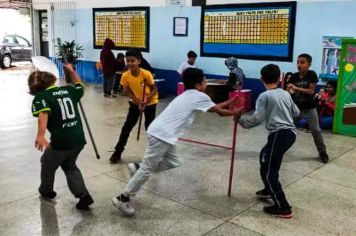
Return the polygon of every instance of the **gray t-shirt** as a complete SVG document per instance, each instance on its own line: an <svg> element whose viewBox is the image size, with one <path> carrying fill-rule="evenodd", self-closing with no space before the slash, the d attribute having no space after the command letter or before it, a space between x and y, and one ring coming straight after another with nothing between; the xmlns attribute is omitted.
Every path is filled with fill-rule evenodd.
<svg viewBox="0 0 356 236"><path fill-rule="evenodd" d="M242 127L246 128L250 128L256 126L260 124L265 120L265 126L269 133L285 129L290 129L296 133L296 129L293 120L294 117L298 117L300 112L298 108L294 103L289 93L279 88L271 89L264 92L258 97L256 104L256 109L254 113L250 115L244 115L239 119L239 123Z"/></svg>

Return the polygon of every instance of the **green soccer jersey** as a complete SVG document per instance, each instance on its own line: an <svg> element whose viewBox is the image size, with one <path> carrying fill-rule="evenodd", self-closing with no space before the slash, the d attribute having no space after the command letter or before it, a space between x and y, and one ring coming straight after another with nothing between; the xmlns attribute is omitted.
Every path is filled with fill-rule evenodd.
<svg viewBox="0 0 356 236"><path fill-rule="evenodd" d="M47 128L51 134L50 143L51 147L55 150L81 149L86 143L82 124L78 108L78 103L85 92L82 84L78 83L73 86L68 86L60 87L52 86L41 92L35 95L32 105L32 113L36 118L40 112L49 112Z"/></svg>

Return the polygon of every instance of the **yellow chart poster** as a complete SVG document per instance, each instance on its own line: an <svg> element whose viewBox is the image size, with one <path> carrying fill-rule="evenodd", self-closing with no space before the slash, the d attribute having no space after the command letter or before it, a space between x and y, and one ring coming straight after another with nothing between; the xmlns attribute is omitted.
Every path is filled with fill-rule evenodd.
<svg viewBox="0 0 356 236"><path fill-rule="evenodd" d="M210 5L202 7L201 26L201 56L221 57L236 56L240 58L263 60L293 61L293 49L296 11L296 2L275 2L273 3L252 3L224 5Z"/></svg>
<svg viewBox="0 0 356 236"><path fill-rule="evenodd" d="M94 30L94 48L101 48L106 38L112 39L115 43L115 49L139 48L143 51L149 51L149 8L143 7L133 7L129 8L93 8Z"/></svg>

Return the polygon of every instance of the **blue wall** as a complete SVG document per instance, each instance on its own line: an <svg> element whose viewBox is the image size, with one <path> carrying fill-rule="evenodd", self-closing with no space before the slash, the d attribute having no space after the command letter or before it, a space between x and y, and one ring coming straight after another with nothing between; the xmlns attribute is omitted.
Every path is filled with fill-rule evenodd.
<svg viewBox="0 0 356 236"><path fill-rule="evenodd" d="M326 35L337 36L356 36L356 27L353 27L356 21L356 2L352 1L347 2L341 1L336 1L332 2L298 2L297 9L294 50L294 62L252 61L254 60L239 60L239 64L248 79L245 81L245 87L252 89L255 97L263 90L262 86L258 79L260 68L269 63L274 63L279 65L284 72L291 71L296 71L296 58L298 54L306 52L313 56L313 62L312 69L319 73L321 68L321 60L322 52L321 43L322 37ZM176 90L176 85L178 77L175 71L178 67L186 58L187 51L193 50L200 54L200 27L201 7L186 7L182 8L170 7L152 7L150 10L150 53L144 53L145 57L156 70L157 78L165 78L167 81L167 88L169 93L174 94ZM93 49L93 44L92 9L77 9L77 16L78 20L77 29L77 41L86 48L85 49L81 72L83 78L87 81L95 81L97 74L95 67L95 61L99 59L100 50ZM197 66L212 77L223 77L227 75L228 71L224 64L224 58L197 57ZM182 16L189 18L188 37L173 37L173 17ZM120 51L113 51L116 54Z"/></svg>

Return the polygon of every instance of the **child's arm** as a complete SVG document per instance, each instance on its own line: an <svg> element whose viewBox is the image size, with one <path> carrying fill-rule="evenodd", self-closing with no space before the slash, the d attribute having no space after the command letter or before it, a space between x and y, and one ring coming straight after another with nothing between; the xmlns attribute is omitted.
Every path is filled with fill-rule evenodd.
<svg viewBox="0 0 356 236"><path fill-rule="evenodd" d="M145 101L143 102L143 106L144 105L151 100L153 96L157 93L157 88L155 84L147 84L147 86L149 86L151 91L146 97Z"/></svg>
<svg viewBox="0 0 356 236"><path fill-rule="evenodd" d="M225 108L237 102L238 98L238 96L235 97L230 99L224 102L217 104L207 111L212 112L214 112L221 116L238 116L242 114L244 110L240 109L235 109L237 108L230 110Z"/></svg>
<svg viewBox="0 0 356 236"><path fill-rule="evenodd" d="M239 120L239 124L244 128L251 128L256 126L260 124L265 120L266 114L266 98L265 96L261 97L261 95L257 100L256 105L256 109L254 113L250 115L243 115Z"/></svg>
<svg viewBox="0 0 356 236"><path fill-rule="evenodd" d="M124 85L123 88L124 94L128 95L132 100L135 104L139 106L141 102L142 101L137 98L136 97L128 86Z"/></svg>
<svg viewBox="0 0 356 236"><path fill-rule="evenodd" d="M41 151L46 150L49 145L45 137L46 127L47 129L48 116L48 112L40 112L38 116L38 129L37 136L35 142L35 147L39 150Z"/></svg>
<svg viewBox="0 0 356 236"><path fill-rule="evenodd" d="M74 69L73 65L68 63L67 63L63 65L63 68L65 72L66 77L67 76L69 76L71 83L75 84L80 83L81 83L81 80L79 76Z"/></svg>
<svg viewBox="0 0 356 236"><path fill-rule="evenodd" d="M288 85L287 83L287 89L288 91L293 90L296 92L302 93L310 95L313 95L315 90L316 84L317 83L311 83L309 86L309 88L304 88L298 87L293 84L289 83Z"/></svg>

